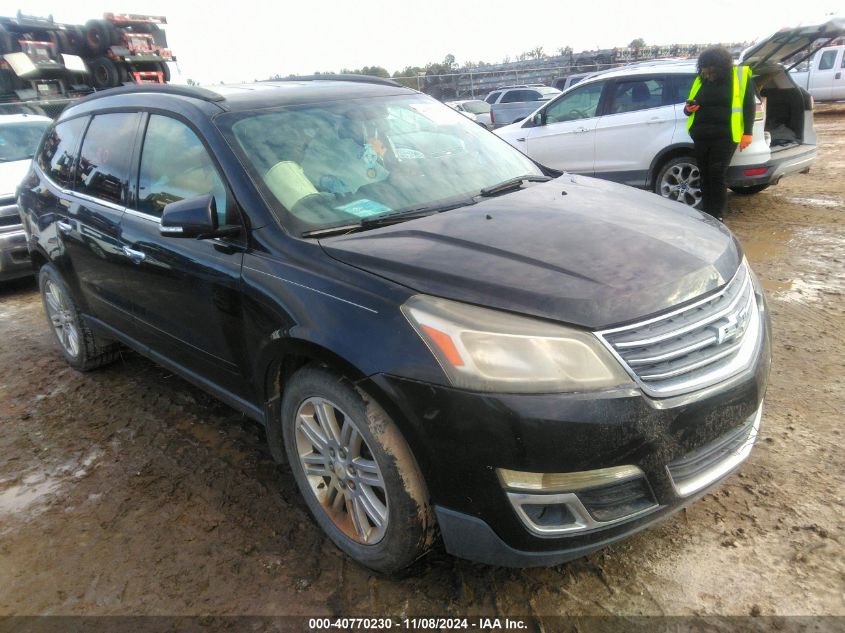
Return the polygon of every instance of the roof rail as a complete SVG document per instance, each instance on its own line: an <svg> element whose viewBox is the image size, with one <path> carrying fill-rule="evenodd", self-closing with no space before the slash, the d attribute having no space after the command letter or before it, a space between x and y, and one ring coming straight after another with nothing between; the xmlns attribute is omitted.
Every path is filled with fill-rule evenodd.
<svg viewBox="0 0 845 633"><path fill-rule="evenodd" d="M98 91L81 99L75 103L87 102L102 98L127 94L137 94L150 93L189 97L211 102L225 101L225 96L201 87L166 84L134 84Z"/></svg>
<svg viewBox="0 0 845 633"><path fill-rule="evenodd" d="M396 87L406 87L401 84L391 79L371 75L349 74L315 74L317 75L298 76L276 79L262 80L267 82L288 81L314 81L318 80L337 81L341 81L378 84Z"/></svg>

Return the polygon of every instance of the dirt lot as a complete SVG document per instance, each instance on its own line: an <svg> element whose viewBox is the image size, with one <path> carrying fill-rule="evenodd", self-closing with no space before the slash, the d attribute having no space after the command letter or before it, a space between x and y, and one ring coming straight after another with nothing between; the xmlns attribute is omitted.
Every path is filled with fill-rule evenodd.
<svg viewBox="0 0 845 633"><path fill-rule="evenodd" d="M316 528L296 490L289 471L272 463L259 427L150 362L128 351L116 365L84 376L68 368L54 348L34 285L26 282L0 291L0 614L253 614L400 615L809 614L845 614L845 559L842 555L845 498L842 403L845 399L845 105L817 112L821 157L810 175L795 176L754 197L731 197L726 222L735 231L768 290L774 325L774 362L760 443L744 467L715 493L653 529L582 560L554 568L523 570L498 569L456 560L437 550L404 579L390 580L372 574L345 559Z"/></svg>

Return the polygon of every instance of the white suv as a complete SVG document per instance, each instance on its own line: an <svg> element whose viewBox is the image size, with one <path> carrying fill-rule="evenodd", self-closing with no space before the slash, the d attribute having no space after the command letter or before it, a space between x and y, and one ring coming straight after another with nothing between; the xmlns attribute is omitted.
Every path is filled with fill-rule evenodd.
<svg viewBox="0 0 845 633"><path fill-rule="evenodd" d="M694 60L671 60L630 65L586 79L535 111L528 119L499 129L494 132L538 162L552 168L599 177L651 190L694 207L700 204L699 175L682 108L697 70ZM816 138L813 125L812 98L795 84L780 62L811 46L823 33L826 38L844 29L840 19L822 25L781 31L746 50L741 59L753 69L758 97L752 144L742 152L736 151L727 175L730 188L737 193L757 193L790 173L807 171L816 158Z"/></svg>

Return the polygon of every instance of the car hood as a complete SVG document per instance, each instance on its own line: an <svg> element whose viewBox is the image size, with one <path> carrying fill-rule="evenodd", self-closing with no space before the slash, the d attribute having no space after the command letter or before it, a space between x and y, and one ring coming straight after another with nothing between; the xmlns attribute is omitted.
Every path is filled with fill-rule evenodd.
<svg viewBox="0 0 845 633"><path fill-rule="evenodd" d="M0 197L4 198L15 195L17 187L24 178L31 163L31 159L7 162L0 162Z"/></svg>
<svg viewBox="0 0 845 633"><path fill-rule="evenodd" d="M404 285L418 292L597 329L645 317L696 298L725 284L738 268L742 255L733 235L718 221L680 204L643 191L592 178L566 174L554 181L535 185L470 206L366 232L321 240L321 245L330 257Z"/></svg>

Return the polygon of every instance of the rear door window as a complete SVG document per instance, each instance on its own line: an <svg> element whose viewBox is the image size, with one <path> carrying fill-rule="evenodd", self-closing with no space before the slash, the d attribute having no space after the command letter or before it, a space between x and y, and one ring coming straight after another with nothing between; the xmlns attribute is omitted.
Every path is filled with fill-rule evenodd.
<svg viewBox="0 0 845 633"><path fill-rule="evenodd" d="M37 158L38 164L48 177L62 187L69 187L72 183L72 170L80 138L85 128L88 118L81 117L60 123L50 130L44 140Z"/></svg>
<svg viewBox="0 0 845 633"><path fill-rule="evenodd" d="M664 104L665 78L659 76L658 78L628 79L615 82L611 91L611 97L607 112L609 114L625 113L659 107Z"/></svg>
<svg viewBox="0 0 845 633"><path fill-rule="evenodd" d="M227 196L224 184L207 150L196 134L185 124L175 119L159 115L150 115L142 150L138 183L138 210L159 217L165 205L171 202L211 194L215 199L219 225L226 225Z"/></svg>
<svg viewBox="0 0 845 633"><path fill-rule="evenodd" d="M674 103L682 103L688 98L691 88L696 76L693 72L686 74L677 74L671 75L673 92L672 101Z"/></svg>
<svg viewBox="0 0 845 633"><path fill-rule="evenodd" d="M835 49L830 51L825 51L822 55L819 61L819 65L818 70L828 70L833 68L835 63L837 52Z"/></svg>
<svg viewBox="0 0 845 633"><path fill-rule="evenodd" d="M141 114L137 113L109 113L94 116L83 141L76 173L76 191L114 204L125 204L129 177L131 159Z"/></svg>

